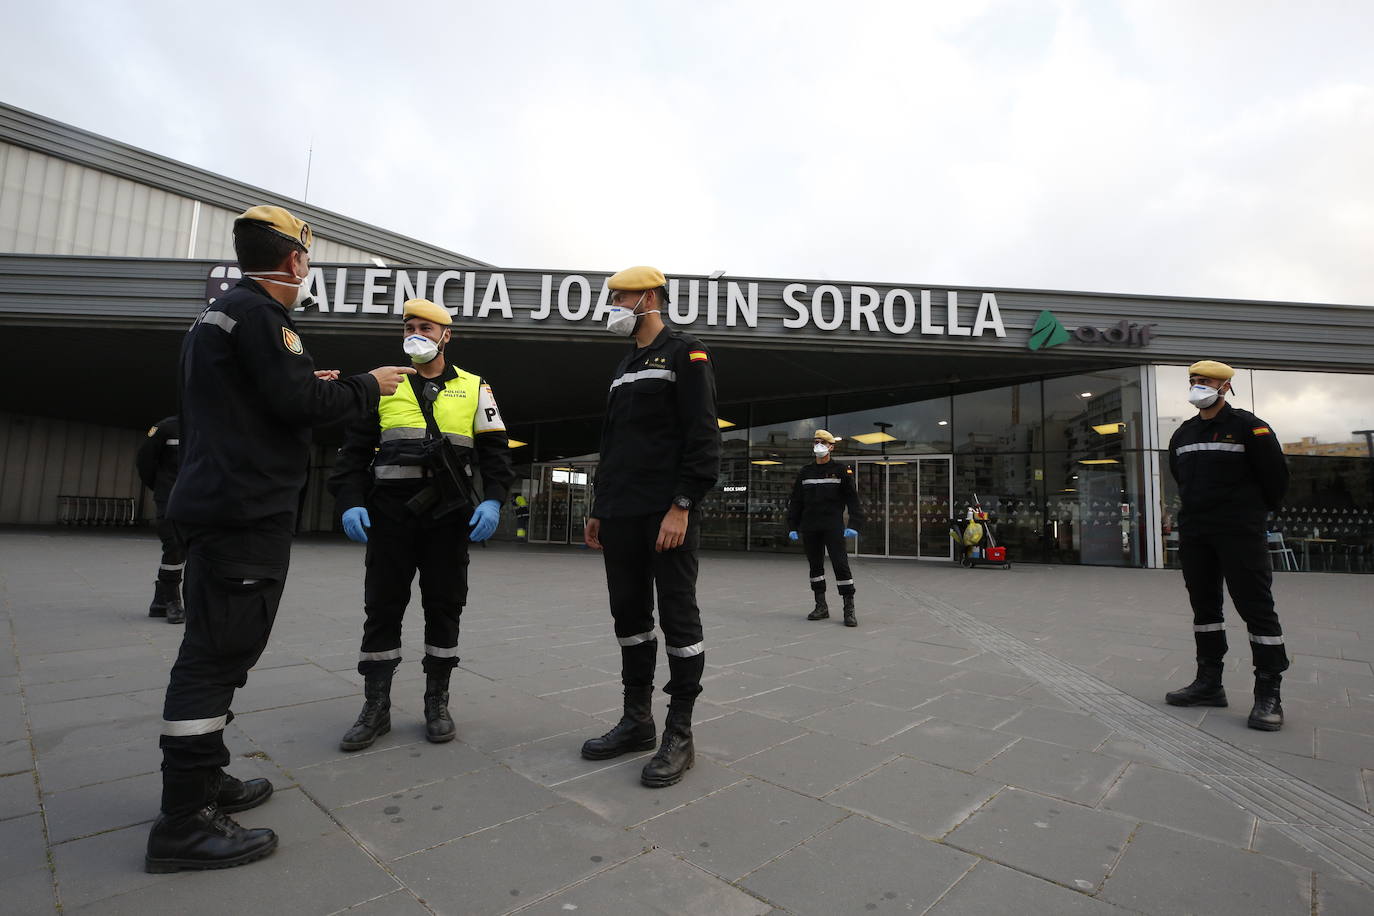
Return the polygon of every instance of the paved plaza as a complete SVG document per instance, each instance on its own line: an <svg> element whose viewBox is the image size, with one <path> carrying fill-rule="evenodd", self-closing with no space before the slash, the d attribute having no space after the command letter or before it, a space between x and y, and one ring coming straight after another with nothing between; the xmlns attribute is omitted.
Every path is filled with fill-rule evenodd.
<svg viewBox="0 0 1374 916"><path fill-rule="evenodd" d="M706 629L707 682L696 712L696 766L678 786L650 791L637 782L645 758L584 762L578 746L619 718L618 663L599 556L583 549L504 544L476 550L451 703L459 740L439 746L423 741L420 614L406 619L406 658L394 684L393 731L365 753L345 754L336 745L362 705L357 671L363 550L339 538L299 541L272 643L237 700L227 735L236 776L270 776L277 794L239 822L275 828L282 840L272 857L240 869L158 876L143 873L144 842L159 799L157 738L164 685L182 630L145 616L159 549L151 534L5 530L0 540L0 913L213 914L767 914L1374 914L1374 577L1281 573L1275 585L1293 664L1283 686L1287 723L1280 733L1249 731L1248 643L1232 623L1227 709L1171 709L1161 697L1193 676L1191 622L1178 572L1035 566L1005 571L897 561L856 561L860 628L807 620L806 562L798 555L706 553L699 592Z"/></svg>

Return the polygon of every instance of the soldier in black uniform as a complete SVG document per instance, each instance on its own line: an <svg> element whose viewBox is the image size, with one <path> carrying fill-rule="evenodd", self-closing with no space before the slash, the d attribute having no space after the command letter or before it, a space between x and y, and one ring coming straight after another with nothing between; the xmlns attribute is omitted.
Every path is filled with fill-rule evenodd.
<svg viewBox="0 0 1374 916"><path fill-rule="evenodd" d="M347 537L367 544L364 593L365 621L357 671L364 676L365 707L339 745L345 752L365 749L390 730L390 692L393 675L401 660L402 622L417 569L425 622L423 669L426 675L424 706L427 740L440 744L456 737L448 707L451 670L457 665L460 618L467 598L468 541L484 542L496 528L501 507L513 478L508 437L490 386L481 378L446 363L443 351L453 335L448 310L428 300L414 299L404 303L404 345L418 371L391 396L384 396L349 428L329 482ZM477 475L478 486L451 480L448 495L437 484L443 469L432 462L440 433L450 443L456 460Z"/></svg>
<svg viewBox="0 0 1374 916"><path fill-rule="evenodd" d="M848 559L845 540L856 536L864 518L850 467L842 467L830 459L838 438L825 430L816 430L813 440L814 461L800 470L791 493L787 513L790 541L802 540L809 563L810 582L816 604L806 619L818 620L830 617L825 592L824 554L828 551L842 601L845 627L857 627L854 599L855 587ZM848 526L843 514L848 508Z"/></svg>
<svg viewBox="0 0 1374 916"><path fill-rule="evenodd" d="M162 544L162 554L155 586L155 593L149 608L149 617L164 617L169 624L184 623L184 609L180 592L185 561L185 553L172 524L166 517L167 502L179 469L180 423L175 415L161 420L149 430L145 442L141 445L136 458L136 467L143 485L153 491L156 508L157 532Z"/></svg>
<svg viewBox="0 0 1374 916"><path fill-rule="evenodd" d="M657 738L651 708L657 650L653 616L655 588L669 666L669 679L664 689L670 699L661 746L640 775L644 786L659 787L676 784L694 763L691 716L704 668L703 631L695 592L700 525L699 504L718 477L721 450L714 379L709 352L697 339L664 325L658 310L667 302L666 280L660 270L638 266L616 273L608 282L614 308L606 323L609 332L634 338L634 345L620 362L611 381L603 427L593 506L583 534L587 546L603 551L614 630L622 652L623 718L607 734L584 742L582 757L605 760L627 752L652 749Z"/></svg>
<svg viewBox="0 0 1374 916"><path fill-rule="evenodd" d="M1223 658L1227 650L1222 609L1224 582L1248 630L1255 673L1254 704L1247 722L1251 728L1275 731L1284 722L1280 694L1281 673L1290 666L1271 591L1272 576L1266 538L1266 516L1280 505L1288 485L1288 469L1278 438L1268 424L1251 413L1226 404L1225 395L1231 391L1234 370L1223 363L1207 360L1191 365L1189 401L1199 408L1199 415L1183 423L1169 441L1169 464L1180 493L1179 556L1193 611L1198 670L1194 682L1165 696L1169 705L1226 707L1227 701L1222 684Z"/></svg>
<svg viewBox="0 0 1374 916"><path fill-rule="evenodd" d="M151 873L227 867L257 860L276 849L277 836L269 829L244 830L227 815L262 804L273 792L267 779L241 781L222 772L230 757L222 739L233 695L266 646L285 583L299 494L306 481L311 426L356 416L414 369L386 367L338 381L334 370L315 370L291 319L290 309L305 299L312 231L306 224L278 206L251 207L234 222L234 245L244 278L202 313L183 340L180 362L182 464L167 510L186 549L186 628L166 693L161 740L163 785L161 812L149 835L145 866Z"/></svg>

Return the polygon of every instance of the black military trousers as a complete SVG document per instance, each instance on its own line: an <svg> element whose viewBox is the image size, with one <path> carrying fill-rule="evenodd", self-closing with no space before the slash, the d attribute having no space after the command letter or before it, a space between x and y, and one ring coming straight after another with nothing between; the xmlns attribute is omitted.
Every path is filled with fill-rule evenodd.
<svg viewBox="0 0 1374 916"><path fill-rule="evenodd" d="M157 508L157 533L161 542L162 552L157 578L159 582L174 584L181 583L186 562L185 550L177 534L175 525L165 517L165 505L159 504Z"/></svg>
<svg viewBox="0 0 1374 916"><path fill-rule="evenodd" d="M826 591L826 579L824 569L824 554L828 551L833 572L837 581L838 593L842 596L854 596L855 587L850 568L845 541L842 528L824 531L802 531L801 536L809 564L810 585L813 591L822 594Z"/></svg>
<svg viewBox="0 0 1374 916"><path fill-rule="evenodd" d="M178 656L172 668L165 697L160 746L163 752L163 812L177 814L196 810L211 799L221 770L230 761L222 731L232 718L230 707L234 691L246 684L247 675L266 647L286 582L295 514L287 512L245 527L226 528L177 523L176 530L186 549L185 628Z"/></svg>
<svg viewBox="0 0 1374 916"><path fill-rule="evenodd" d="M691 510L683 545L664 552L654 550L664 513L601 520L600 535L615 635L622 648L622 681L626 688L652 688L657 654L654 614L655 594L669 663L669 679L663 690L671 697L670 708L689 710L702 689L701 680L704 669L703 631L696 596L700 534L700 512Z"/></svg>
<svg viewBox="0 0 1374 916"><path fill-rule="evenodd" d="M394 669L401 661L402 621L411 596L411 588L417 569L425 624L422 669L428 674L449 672L459 661L457 648L461 614L467 599L467 582L470 508L461 508L447 515L441 523L424 525L415 517L369 508L372 524L367 545L364 597L366 615L357 671L365 676Z"/></svg>
<svg viewBox="0 0 1374 916"><path fill-rule="evenodd" d="M1251 645L1253 663L1257 672L1280 673L1289 667L1281 626L1275 611L1271 588L1272 578L1265 532L1249 530L1192 534L1185 529L1180 533L1179 550L1180 561L1194 616L1194 632L1198 662L1220 664L1228 648L1223 619L1223 582L1230 594L1234 607L1246 624Z"/></svg>

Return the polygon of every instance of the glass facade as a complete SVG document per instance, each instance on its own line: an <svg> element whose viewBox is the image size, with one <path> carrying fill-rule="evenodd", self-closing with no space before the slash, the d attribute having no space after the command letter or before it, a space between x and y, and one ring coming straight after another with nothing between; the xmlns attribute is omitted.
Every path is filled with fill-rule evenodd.
<svg viewBox="0 0 1374 916"><path fill-rule="evenodd" d="M1186 402L1187 372L1184 366L1123 367L984 388L971 383L722 405L723 460L720 483L703 503L703 546L722 550L796 550L787 538L786 509L797 470L810 461L813 432L821 427L842 438L834 459L851 463L868 520L851 550L862 555L929 559L950 557L949 521L977 499L1012 561L1137 567L1176 564L1177 493L1167 469L1167 438L1193 411ZM1233 402L1272 423L1289 457L1292 482L1287 503L1270 521L1299 569L1374 572L1374 464L1366 438L1374 438L1374 376L1255 371L1237 374ZM531 540L580 543L580 517L588 508L595 456L535 466L527 486L532 493Z"/></svg>

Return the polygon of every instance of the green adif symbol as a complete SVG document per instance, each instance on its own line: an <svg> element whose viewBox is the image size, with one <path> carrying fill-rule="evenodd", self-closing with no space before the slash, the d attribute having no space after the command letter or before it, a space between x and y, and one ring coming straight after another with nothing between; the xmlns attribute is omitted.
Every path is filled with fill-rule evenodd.
<svg viewBox="0 0 1374 916"><path fill-rule="evenodd" d="M1070 334L1053 314L1048 310L1043 310L1036 319L1027 347L1033 351L1048 348L1067 342L1070 338Z"/></svg>

